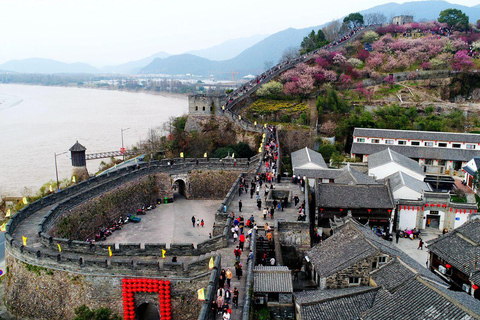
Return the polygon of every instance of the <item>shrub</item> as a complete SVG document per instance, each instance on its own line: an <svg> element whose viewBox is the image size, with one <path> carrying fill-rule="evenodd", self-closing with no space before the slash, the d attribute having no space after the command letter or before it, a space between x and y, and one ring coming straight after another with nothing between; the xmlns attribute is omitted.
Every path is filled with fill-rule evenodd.
<svg viewBox="0 0 480 320"><path fill-rule="evenodd" d="M365 31L363 38L362 36L362 41L365 42L372 43L378 40L379 38L379 36L377 32L373 31L367 31L366 33Z"/></svg>
<svg viewBox="0 0 480 320"><path fill-rule="evenodd" d="M363 64L361 60L356 58L351 58L346 61L352 66L356 68L360 67Z"/></svg>
<svg viewBox="0 0 480 320"><path fill-rule="evenodd" d="M283 94L283 85L279 82L275 81L271 81L263 85L258 89L256 94L261 97L268 96L278 96L282 94Z"/></svg>

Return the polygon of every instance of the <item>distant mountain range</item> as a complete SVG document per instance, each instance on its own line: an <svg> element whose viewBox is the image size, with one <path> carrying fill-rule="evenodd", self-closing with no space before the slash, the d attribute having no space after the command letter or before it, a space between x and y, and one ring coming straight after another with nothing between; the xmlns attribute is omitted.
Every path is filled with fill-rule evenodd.
<svg viewBox="0 0 480 320"><path fill-rule="evenodd" d="M186 52L187 54L191 54L199 57L209 59L209 60L220 61L227 60L235 57L243 51L248 48L254 45L269 36L264 34L254 35L254 36L236 39L226 41L218 45L205 49Z"/></svg>
<svg viewBox="0 0 480 320"><path fill-rule="evenodd" d="M44 73L48 74L59 73L99 73L98 69L88 64L84 63L66 63L50 59L38 58L28 58L30 59L16 60L11 60L5 63L0 65L0 70L6 70L14 72L23 73Z"/></svg>
<svg viewBox="0 0 480 320"><path fill-rule="evenodd" d="M213 75L218 78L230 79L232 72L238 73L237 78L250 74L257 74L265 69L266 64L274 64L278 63L284 51L289 47L298 47L304 37L313 30L317 30L326 24L322 25L301 29L290 28L269 36L263 35L256 35L251 37L229 40L219 45L205 49L192 51L178 55L170 55L164 52L160 52L140 60L129 62L114 66L107 66L99 69L84 63L65 63L53 60L37 58L18 60L12 60L0 65L0 70L5 70L23 73L92 73L163 74L180 75L191 74L205 76ZM414 15L414 21L436 20L442 10L450 8L458 9L468 15L471 22L476 22L480 17L480 4L470 7L453 4L443 1L414 1L401 4L391 2L361 11L362 14L375 13L382 13L389 19L395 15L408 14Z"/></svg>
<svg viewBox="0 0 480 320"><path fill-rule="evenodd" d="M113 66L106 66L101 68L98 72L107 73L117 73L134 74L138 73L141 69L152 62L156 57L161 59L166 58L171 55L167 53L162 51L142 59L121 64Z"/></svg>

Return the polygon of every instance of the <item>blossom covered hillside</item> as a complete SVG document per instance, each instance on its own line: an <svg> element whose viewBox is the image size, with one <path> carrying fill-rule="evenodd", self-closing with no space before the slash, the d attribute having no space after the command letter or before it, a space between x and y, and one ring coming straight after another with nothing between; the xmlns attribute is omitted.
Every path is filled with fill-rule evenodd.
<svg viewBox="0 0 480 320"><path fill-rule="evenodd" d="M385 78L389 73L424 70L440 70L471 71L476 68L474 61L480 49L480 33L470 33L450 32L446 25L436 22L421 24L417 23L395 26L380 27L375 31L367 31L362 39L349 44L343 49L333 52L325 50L320 50L314 64L310 65L300 64L282 75L281 80L284 85L284 93L288 95L306 95L323 84L328 82L340 85L347 85L368 78L376 79L380 77ZM364 50L365 43L371 43L372 52ZM411 78L416 77L413 72Z"/></svg>

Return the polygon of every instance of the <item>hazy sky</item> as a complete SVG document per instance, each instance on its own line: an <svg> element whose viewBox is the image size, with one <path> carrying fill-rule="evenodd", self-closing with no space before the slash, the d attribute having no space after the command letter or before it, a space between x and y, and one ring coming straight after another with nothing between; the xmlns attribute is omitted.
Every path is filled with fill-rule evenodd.
<svg viewBox="0 0 480 320"><path fill-rule="evenodd" d="M13 0L0 0L0 63L13 59L20 59L34 57L50 58L66 62L86 62L98 66L121 63L145 57L159 51L165 51L172 54L182 53L190 50L207 48L227 40L259 34L271 34L290 27L299 28L319 25L341 17L347 14L392 1L384 0L344 0L340 1L310 0L289 1L281 0L245 0L241 1L207 0L202 1L190 0ZM448 2L471 6L478 4L480 0L451 0Z"/></svg>

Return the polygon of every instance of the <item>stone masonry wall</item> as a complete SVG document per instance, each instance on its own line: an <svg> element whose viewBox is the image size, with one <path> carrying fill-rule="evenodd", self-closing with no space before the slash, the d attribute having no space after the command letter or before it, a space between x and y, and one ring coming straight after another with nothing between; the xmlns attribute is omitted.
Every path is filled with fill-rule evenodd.
<svg viewBox="0 0 480 320"><path fill-rule="evenodd" d="M106 307L123 317L123 304L121 286L122 278L110 276L106 274L86 275L54 270L27 264L16 259L6 252L7 275L5 281L5 302L9 312L18 317L39 320L66 320L74 318L74 309L82 305L86 305L92 309ZM208 286L208 276L187 282L172 282L171 292L172 298L172 320L197 319L202 303L197 300L196 290ZM143 302L152 300L139 294L134 297L136 307ZM202 266L206 271L208 266Z"/></svg>
<svg viewBox="0 0 480 320"><path fill-rule="evenodd" d="M224 171L199 171L192 171L189 176L189 185L190 189L188 191L191 197L190 199L223 199L228 192L238 176L238 172Z"/></svg>
<svg viewBox="0 0 480 320"><path fill-rule="evenodd" d="M326 278L326 289L338 289L345 288L349 287L349 277L357 277L361 278L360 286L368 286L370 282L370 276L369 274L372 269L372 263L377 261L379 256L384 256L384 253L378 253L364 259L345 269L337 272L333 275Z"/></svg>

